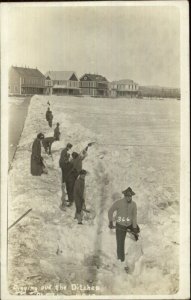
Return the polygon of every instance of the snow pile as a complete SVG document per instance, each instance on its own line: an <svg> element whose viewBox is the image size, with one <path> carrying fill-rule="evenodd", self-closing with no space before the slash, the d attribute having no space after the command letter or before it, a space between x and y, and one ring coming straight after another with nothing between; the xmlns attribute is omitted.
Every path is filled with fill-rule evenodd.
<svg viewBox="0 0 191 300"><path fill-rule="evenodd" d="M178 239L179 215L178 165L173 162L180 159L177 152L169 148L158 148L156 154L153 149L147 151L140 147L118 147L105 144L106 138L103 132L97 132L83 126L84 111L93 118L95 123L96 111L102 111L100 107L93 107L92 99L56 97L34 96L31 101L24 129L10 175L9 210L9 224L11 224L28 209L32 208L31 213L9 231L9 288L12 293L22 293L21 286L36 286L38 292L45 294L51 291L55 294L95 294L99 295L110 294L116 295L143 294L175 294L178 290L178 269L179 243ZM64 212L59 209L61 194L61 172L58 165L61 150L70 141L73 145L72 152L81 150L91 141L97 142L88 151L88 157L84 160L83 167L90 172L86 179L86 206L96 212L95 219L90 219L85 213L83 226L79 226L74 219L75 207L70 207ZM121 192L130 185L136 193L135 200L138 207L138 220L141 230L139 242L132 241L127 234L126 243L126 261L130 267L131 273L127 275L118 264L116 258L116 242L115 233L108 228L108 219L107 212L113 201L121 198ZM43 152L43 156L49 172L41 177L34 177L30 175L30 159L32 143L38 132L42 132L47 136L52 136L56 122L60 122L61 140L53 144L52 149L53 160ZM49 129L45 116L48 99L54 116L53 127ZM87 291L71 288L72 284L79 284L98 287L97 291ZM74 113L77 119L73 120L71 112L75 109L76 100L82 109ZM61 283L67 286L66 290L55 289ZM112 128L110 139L116 138L115 133L115 128ZM48 292L41 287L51 284L51 288ZM113 109L107 106L107 114ZM133 105L138 106L137 99ZM29 289L28 294L34 292ZM104 103L107 99L101 99ZM100 99L96 99L101 104Z"/></svg>

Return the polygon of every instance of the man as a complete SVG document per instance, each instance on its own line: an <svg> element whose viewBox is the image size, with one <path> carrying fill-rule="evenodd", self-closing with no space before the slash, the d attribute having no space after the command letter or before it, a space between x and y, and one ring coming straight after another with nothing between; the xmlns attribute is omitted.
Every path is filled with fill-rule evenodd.
<svg viewBox="0 0 191 300"><path fill-rule="evenodd" d="M77 152L73 152L72 154L72 158L71 163L72 161L75 177L77 178L79 174L82 169L82 162L85 158L86 156L87 158L87 151L90 146L92 146L93 143L89 143L84 150L83 150L78 154Z"/></svg>
<svg viewBox="0 0 191 300"><path fill-rule="evenodd" d="M65 180L67 193L68 195L68 206L70 206L72 205L74 201L73 197L74 187L75 182L79 174L82 169L82 160L87 156L87 152L88 146L79 154L77 152L73 152L72 154L72 158L68 163L67 167L68 173Z"/></svg>
<svg viewBox="0 0 191 300"><path fill-rule="evenodd" d="M87 155L87 151L85 150L83 150L79 155L77 152L73 152L72 155L72 159L71 161L73 165L73 173L75 174L76 180L79 174L82 169L82 162Z"/></svg>
<svg viewBox="0 0 191 300"><path fill-rule="evenodd" d="M79 226L80 225L82 225L82 210L85 204L85 198L84 200L85 190L85 177L87 173L87 171L82 169L80 172L78 177L75 182L74 189L74 199L76 207L75 219L76 217L78 221Z"/></svg>
<svg viewBox="0 0 191 300"><path fill-rule="evenodd" d="M59 125L61 124L57 123L56 128L54 130L54 136L56 141L59 141L60 139L60 134L61 134L59 129Z"/></svg>
<svg viewBox="0 0 191 300"><path fill-rule="evenodd" d="M110 229L114 228L113 223L113 215L115 211L117 212L116 219L116 231L117 251L117 258L122 262L126 261L125 260L125 252L124 254L125 239L127 230L131 230L135 235L139 232L139 228L137 225L137 208L136 203L132 200L132 196L136 195L135 194L129 186L127 189L122 192L124 194L124 198L115 202L114 203L111 207L108 212L109 223L109 227Z"/></svg>
<svg viewBox="0 0 191 300"><path fill-rule="evenodd" d="M52 112L48 106L48 108L46 112L46 120L48 121L49 127L53 127L52 126L53 115Z"/></svg>
<svg viewBox="0 0 191 300"><path fill-rule="evenodd" d="M73 146L72 144L68 143L66 147L66 148L63 149L60 156L59 165L62 171L62 205L60 206L64 207L65 205L65 185L67 190L68 196L69 197L73 199L73 194L72 192L72 196L70 191L71 189L69 183L68 184L67 178L72 169L72 165L69 161L70 155L68 152ZM67 180L67 184L66 183Z"/></svg>
<svg viewBox="0 0 191 300"><path fill-rule="evenodd" d="M32 146L31 163L31 174L34 176L41 176L42 173L45 173L44 170L45 167L43 163L43 159L41 155L41 142L44 138L44 134L40 133L39 133L34 141Z"/></svg>
<svg viewBox="0 0 191 300"><path fill-rule="evenodd" d="M51 155L51 147L54 141L56 140L55 137L47 137L43 139L42 142L44 148L46 153L50 155Z"/></svg>

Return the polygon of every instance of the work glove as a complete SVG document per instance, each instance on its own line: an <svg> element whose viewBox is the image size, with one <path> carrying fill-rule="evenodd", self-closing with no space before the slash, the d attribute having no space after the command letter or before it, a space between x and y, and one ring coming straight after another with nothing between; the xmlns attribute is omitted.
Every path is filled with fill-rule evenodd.
<svg viewBox="0 0 191 300"><path fill-rule="evenodd" d="M114 228L113 223L111 220L109 223L109 226L107 226L111 229L113 229Z"/></svg>
<svg viewBox="0 0 191 300"><path fill-rule="evenodd" d="M139 229L138 227L136 228L131 227L133 228L131 229L134 234L138 234L140 230Z"/></svg>
<svg viewBox="0 0 191 300"><path fill-rule="evenodd" d="M134 236L135 240L137 241L139 237L138 232L139 234L140 230L138 226L135 228L132 227L131 231Z"/></svg>

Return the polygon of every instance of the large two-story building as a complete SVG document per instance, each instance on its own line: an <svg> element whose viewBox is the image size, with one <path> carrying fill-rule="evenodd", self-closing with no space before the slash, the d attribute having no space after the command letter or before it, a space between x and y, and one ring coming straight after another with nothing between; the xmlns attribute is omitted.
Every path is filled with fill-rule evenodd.
<svg viewBox="0 0 191 300"><path fill-rule="evenodd" d="M139 89L139 85L132 80L127 79L123 79L123 80L114 81L109 84L109 95L112 97L137 97Z"/></svg>
<svg viewBox="0 0 191 300"><path fill-rule="evenodd" d="M88 95L98 97L103 96L107 96L108 94L108 82L106 78L100 75L92 74L84 74L80 79L80 86L82 95Z"/></svg>
<svg viewBox="0 0 191 300"><path fill-rule="evenodd" d="M79 95L80 93L80 85L79 80L75 72L71 71L50 71L45 74L46 80L47 94L66 95Z"/></svg>
<svg viewBox="0 0 191 300"><path fill-rule="evenodd" d="M9 85L8 89L9 91L9 95L17 95L15 96L25 95L44 94L45 88L45 77L37 68L35 69L24 67L26 68L20 67L12 66L9 71Z"/></svg>

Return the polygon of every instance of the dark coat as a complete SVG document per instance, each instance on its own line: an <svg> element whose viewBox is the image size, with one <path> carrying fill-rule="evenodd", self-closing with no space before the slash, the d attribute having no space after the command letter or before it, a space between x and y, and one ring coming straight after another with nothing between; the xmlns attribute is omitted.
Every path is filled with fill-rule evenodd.
<svg viewBox="0 0 191 300"><path fill-rule="evenodd" d="M69 173L73 167L73 165L69 162L70 154L66 151L68 151L66 147L65 149L63 149L60 156L59 165L62 171L62 180L63 184L65 182L67 177Z"/></svg>
<svg viewBox="0 0 191 300"><path fill-rule="evenodd" d="M73 164L72 166L71 162L67 162L63 164L61 168L62 172L62 181L63 183L67 181L70 181L71 176L72 174L71 175L73 168Z"/></svg>
<svg viewBox="0 0 191 300"><path fill-rule="evenodd" d="M43 172L44 166L42 161L41 150L41 144L39 139L37 138L36 138L33 143L32 147L31 162L31 174L34 176L40 176Z"/></svg>
<svg viewBox="0 0 191 300"><path fill-rule="evenodd" d="M60 139L60 134L59 127L56 127L54 130L54 136L58 142Z"/></svg>
<svg viewBox="0 0 191 300"><path fill-rule="evenodd" d="M53 119L53 116L52 111L48 110L46 112L46 120L49 121Z"/></svg>
<svg viewBox="0 0 191 300"><path fill-rule="evenodd" d="M85 182L85 180L80 177L76 179L74 186L74 191L73 198L75 202L76 208L77 213L80 213L81 211L85 200L84 199Z"/></svg>
<svg viewBox="0 0 191 300"><path fill-rule="evenodd" d="M73 173L75 174L76 178L77 178L79 174L82 169L82 162L87 155L87 152L85 150L81 153L77 156L78 157L72 159L71 161L73 165L73 170L74 168Z"/></svg>
<svg viewBox="0 0 191 300"><path fill-rule="evenodd" d="M66 151L68 151L67 148L64 148L61 153L59 163L60 168L62 168L65 163L69 162L70 154Z"/></svg>

